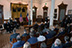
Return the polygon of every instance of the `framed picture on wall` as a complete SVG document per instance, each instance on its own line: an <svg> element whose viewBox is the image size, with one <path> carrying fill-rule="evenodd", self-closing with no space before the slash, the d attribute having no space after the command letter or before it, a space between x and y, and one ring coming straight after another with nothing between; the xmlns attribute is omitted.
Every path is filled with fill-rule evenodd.
<svg viewBox="0 0 72 48"><path fill-rule="evenodd" d="M68 15L71 15L72 14L72 10L68 10Z"/></svg>
<svg viewBox="0 0 72 48"><path fill-rule="evenodd" d="M54 9L54 17L56 20L57 16L57 9Z"/></svg>

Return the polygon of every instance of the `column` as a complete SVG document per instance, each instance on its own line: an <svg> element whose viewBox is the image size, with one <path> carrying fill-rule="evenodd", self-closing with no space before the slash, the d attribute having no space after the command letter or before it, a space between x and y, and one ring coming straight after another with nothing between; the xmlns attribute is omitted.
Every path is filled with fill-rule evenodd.
<svg viewBox="0 0 72 48"><path fill-rule="evenodd" d="M51 6L50 17L50 27L53 26L53 22L54 10L55 4L55 0L51 0Z"/></svg>
<svg viewBox="0 0 72 48"><path fill-rule="evenodd" d="M31 24L32 26L33 24L33 16L32 18L33 14L33 10L32 12L33 4L33 0L31 0L30 12Z"/></svg>

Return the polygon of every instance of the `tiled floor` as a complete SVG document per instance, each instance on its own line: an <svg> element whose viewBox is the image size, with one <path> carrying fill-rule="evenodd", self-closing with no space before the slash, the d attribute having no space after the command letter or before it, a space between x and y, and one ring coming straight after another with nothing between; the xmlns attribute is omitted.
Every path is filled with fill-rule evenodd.
<svg viewBox="0 0 72 48"><path fill-rule="evenodd" d="M5 32L2 34L0 34L0 48L10 48L9 39L11 34L14 34L12 33L5 33ZM21 29L17 29L17 31L15 32L20 33L20 35L22 35L24 31L24 27L22 25Z"/></svg>

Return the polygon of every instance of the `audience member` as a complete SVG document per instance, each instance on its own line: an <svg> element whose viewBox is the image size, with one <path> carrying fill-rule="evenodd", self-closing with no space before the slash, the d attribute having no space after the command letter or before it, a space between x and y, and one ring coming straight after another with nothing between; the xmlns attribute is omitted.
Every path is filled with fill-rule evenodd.
<svg viewBox="0 0 72 48"><path fill-rule="evenodd" d="M46 28L44 28L42 32L44 33L50 30Z"/></svg>
<svg viewBox="0 0 72 48"><path fill-rule="evenodd" d="M35 31L36 30L37 32L39 25L37 23L36 21L33 27Z"/></svg>
<svg viewBox="0 0 72 48"><path fill-rule="evenodd" d="M23 47L23 46L25 42L26 41L21 41L21 38L19 34L16 38L17 40L18 41L14 43L12 47L12 48L16 48Z"/></svg>
<svg viewBox="0 0 72 48"><path fill-rule="evenodd" d="M59 36L65 34L65 32L63 28L60 28L59 33L56 35Z"/></svg>
<svg viewBox="0 0 72 48"><path fill-rule="evenodd" d="M4 30L5 28L7 32L7 24L5 20L3 26L4 26Z"/></svg>
<svg viewBox="0 0 72 48"><path fill-rule="evenodd" d="M56 39L54 43L53 43L51 48L63 48L62 44L60 39Z"/></svg>
<svg viewBox="0 0 72 48"><path fill-rule="evenodd" d="M33 32L30 33L30 39L29 37L28 41L30 44L34 44L38 42L37 38L35 37L34 36Z"/></svg>
<svg viewBox="0 0 72 48"><path fill-rule="evenodd" d="M39 30L42 31L44 29L44 25L42 21L39 27Z"/></svg>
<svg viewBox="0 0 72 48"><path fill-rule="evenodd" d="M16 32L16 28L15 30L14 28L13 33L10 37L10 42L12 42L12 39L18 37L16 36L21 34L17 33Z"/></svg>
<svg viewBox="0 0 72 48"><path fill-rule="evenodd" d="M68 34L70 33L71 29L70 30L70 26L71 25L67 24L66 31Z"/></svg>
<svg viewBox="0 0 72 48"><path fill-rule="evenodd" d="M8 21L7 24L7 32L11 33L11 28L10 21Z"/></svg>
<svg viewBox="0 0 72 48"><path fill-rule="evenodd" d="M40 46L40 48L47 48L47 44L46 46L45 42L42 42Z"/></svg>
<svg viewBox="0 0 72 48"><path fill-rule="evenodd" d="M44 36L48 39L54 37L56 34L55 30L54 32L54 27L52 27L50 31L46 31L47 35Z"/></svg>
<svg viewBox="0 0 72 48"><path fill-rule="evenodd" d="M58 30L58 25L56 25L54 30L58 31L59 29Z"/></svg>
<svg viewBox="0 0 72 48"><path fill-rule="evenodd" d="M24 35L23 33L22 37L25 37L29 35L28 31L29 33L29 31L24 29Z"/></svg>
<svg viewBox="0 0 72 48"><path fill-rule="evenodd" d="M66 36L64 37L65 43L69 43L69 36Z"/></svg>
<svg viewBox="0 0 72 48"><path fill-rule="evenodd" d="M23 47L24 48L31 48L30 43L28 42L26 42Z"/></svg>
<svg viewBox="0 0 72 48"><path fill-rule="evenodd" d="M53 37L54 35L55 37L56 33L54 30L54 27L52 27L50 33Z"/></svg>
<svg viewBox="0 0 72 48"><path fill-rule="evenodd" d="M69 37L67 36L64 37L65 42L63 46L63 48L70 48L71 46L71 42L69 42Z"/></svg>
<svg viewBox="0 0 72 48"><path fill-rule="evenodd" d="M44 36L41 34L39 34L39 37L37 37L38 42L43 41L47 40L46 39L45 36Z"/></svg>

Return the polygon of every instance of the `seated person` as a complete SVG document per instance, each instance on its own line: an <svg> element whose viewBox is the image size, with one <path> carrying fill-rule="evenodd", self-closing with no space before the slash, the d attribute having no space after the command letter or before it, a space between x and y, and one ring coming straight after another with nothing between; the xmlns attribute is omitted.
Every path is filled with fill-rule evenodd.
<svg viewBox="0 0 72 48"><path fill-rule="evenodd" d="M40 46L40 48L47 48L47 44L46 46L45 42L42 42Z"/></svg>
<svg viewBox="0 0 72 48"><path fill-rule="evenodd" d="M30 39L29 37L28 41L30 44L34 44L38 42L37 38L35 37L34 36L33 32L30 33Z"/></svg>
<svg viewBox="0 0 72 48"><path fill-rule="evenodd" d="M45 27L42 32L45 33L47 31L48 31L50 30Z"/></svg>
<svg viewBox="0 0 72 48"><path fill-rule="evenodd" d="M66 31L68 34L70 33L71 29L69 24L67 24Z"/></svg>
<svg viewBox="0 0 72 48"><path fill-rule="evenodd" d="M4 30L5 28L7 32L7 24L5 20L3 26L4 26Z"/></svg>
<svg viewBox="0 0 72 48"><path fill-rule="evenodd" d="M36 31L37 30L39 26L36 21L33 27Z"/></svg>
<svg viewBox="0 0 72 48"><path fill-rule="evenodd" d="M65 32L63 28L60 28L59 33L58 32L57 36L65 34Z"/></svg>
<svg viewBox="0 0 72 48"><path fill-rule="evenodd" d="M29 35L28 31L29 32L28 30L24 30L24 35L23 33L22 37L25 37Z"/></svg>
<svg viewBox="0 0 72 48"><path fill-rule="evenodd" d="M54 27L52 27L50 31L46 31L47 35L44 36L48 39L54 37L56 34L55 30L54 32Z"/></svg>
<svg viewBox="0 0 72 48"><path fill-rule="evenodd" d="M52 44L51 48L63 48L62 44L60 39L56 39L54 43Z"/></svg>
<svg viewBox="0 0 72 48"><path fill-rule="evenodd" d="M69 43L69 36L66 36L64 37L65 43Z"/></svg>
<svg viewBox="0 0 72 48"><path fill-rule="evenodd" d="M16 36L21 34L17 33L16 32L16 28L15 30L14 28L13 33L10 37L10 44L12 41L12 39L18 37Z"/></svg>
<svg viewBox="0 0 72 48"><path fill-rule="evenodd" d="M54 30L56 31L60 30L58 28L58 25L56 25Z"/></svg>
<svg viewBox="0 0 72 48"><path fill-rule="evenodd" d="M45 39L49 39L53 37L53 35L51 33L47 31L46 33L48 34L44 36L47 38Z"/></svg>
<svg viewBox="0 0 72 48"><path fill-rule="evenodd" d="M42 21L39 27L40 30L42 31L44 29L44 25Z"/></svg>
<svg viewBox="0 0 72 48"><path fill-rule="evenodd" d="M14 23L13 22L12 18L9 18L10 23Z"/></svg>
<svg viewBox="0 0 72 48"><path fill-rule="evenodd" d="M23 47L23 46L25 42L26 41L21 41L21 38L19 34L16 38L17 40L18 41L14 43L12 47L13 48Z"/></svg>
<svg viewBox="0 0 72 48"><path fill-rule="evenodd" d="M54 30L54 27L52 27L50 33L53 37L54 35L55 37L56 33Z"/></svg>
<svg viewBox="0 0 72 48"><path fill-rule="evenodd" d="M10 21L8 21L7 24L7 32L11 33L11 28Z"/></svg>
<svg viewBox="0 0 72 48"><path fill-rule="evenodd" d="M13 23L10 24L11 28L11 31L13 31L14 27Z"/></svg>
<svg viewBox="0 0 72 48"><path fill-rule="evenodd" d="M17 27L17 23L16 18L13 22L15 29Z"/></svg>
<svg viewBox="0 0 72 48"><path fill-rule="evenodd" d="M35 36L36 33L33 27L32 29L31 27L30 32L32 32Z"/></svg>
<svg viewBox="0 0 72 48"><path fill-rule="evenodd" d="M28 42L26 42L23 47L24 48L31 48L30 43Z"/></svg>
<svg viewBox="0 0 72 48"><path fill-rule="evenodd" d="M38 42L43 41L47 40L46 39L44 35L43 37L43 35L39 33L39 37L37 37Z"/></svg>
<svg viewBox="0 0 72 48"><path fill-rule="evenodd" d="M48 28L48 24L45 20L44 28Z"/></svg>
<svg viewBox="0 0 72 48"><path fill-rule="evenodd" d="M63 48L67 48L71 47L71 42L69 42L69 37L67 36L64 37L65 43L63 44Z"/></svg>

